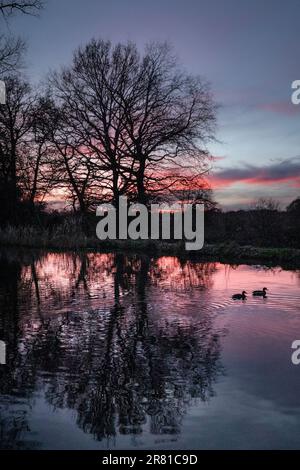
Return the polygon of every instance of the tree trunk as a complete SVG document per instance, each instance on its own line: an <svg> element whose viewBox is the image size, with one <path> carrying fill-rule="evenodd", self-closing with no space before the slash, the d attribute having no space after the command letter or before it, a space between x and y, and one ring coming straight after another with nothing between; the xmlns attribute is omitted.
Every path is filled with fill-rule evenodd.
<svg viewBox="0 0 300 470"><path fill-rule="evenodd" d="M12 141L11 146L10 165L9 188L9 196L8 194L9 200L8 202L9 206L9 217L12 222L17 223L17 213L16 215L17 209L18 196L17 181L16 158L16 150L15 143L16 142Z"/></svg>
<svg viewBox="0 0 300 470"><path fill-rule="evenodd" d="M136 176L137 178L137 196L138 202L142 204L146 204L147 200L146 191L144 183L145 175L145 160L141 159L139 168Z"/></svg>

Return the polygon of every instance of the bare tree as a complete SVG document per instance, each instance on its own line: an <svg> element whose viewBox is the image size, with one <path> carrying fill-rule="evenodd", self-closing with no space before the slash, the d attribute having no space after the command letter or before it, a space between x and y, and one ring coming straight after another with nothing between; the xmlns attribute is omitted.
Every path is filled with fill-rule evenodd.
<svg viewBox="0 0 300 470"><path fill-rule="evenodd" d="M125 126L125 111L116 97L121 93L121 89L128 89L128 76L132 73L137 57L136 49L131 45L124 46L119 45L112 50L110 42L98 41L93 41L85 47L75 52L72 65L53 77L52 88L60 110L62 124L56 137L60 149L64 147L73 158L79 160L80 166L84 166L88 169L102 196L109 198L117 203L119 195L131 192L132 186L131 176L132 172L132 165L131 158L128 152L129 140Z"/></svg>
<svg viewBox="0 0 300 470"><path fill-rule="evenodd" d="M182 204L194 204L203 203L205 207L205 210L215 211L219 211L218 204L214 199L212 189L204 185L198 188L185 189L181 189L177 191L171 191L171 194L175 200Z"/></svg>
<svg viewBox="0 0 300 470"><path fill-rule="evenodd" d="M0 34L0 74L5 74L13 70L15 71L21 64L21 59L25 49L25 44L22 39L9 36L5 34ZM12 16L16 13L20 13L28 15L37 15L42 8L44 4L43 0L34 0L10 2L4 0L0 2L0 15L2 15L3 19L7 21Z"/></svg>
<svg viewBox="0 0 300 470"><path fill-rule="evenodd" d="M11 37L7 37L4 35L0 35L0 74L6 74L12 70L16 70L21 64L22 56L25 50L25 44L23 40L19 38Z"/></svg>
<svg viewBox="0 0 300 470"><path fill-rule="evenodd" d="M117 96L126 118L126 129L130 143L128 150L134 164L134 174L138 200L144 204L147 200L147 195L164 192L171 188L196 188L202 174L207 172L207 155L206 144L213 138L216 110L208 84L199 77L191 76L182 71L168 44L149 44L143 56L139 58L137 69L132 71L129 88Z"/></svg>
<svg viewBox="0 0 300 470"><path fill-rule="evenodd" d="M52 186L52 173L50 178L51 166L49 162L51 158L51 149L49 149L47 129L41 120L46 106L32 94L30 85L18 76L5 77L7 92L6 104L0 106L0 155L1 209L12 221L15 217L19 201L27 201L33 207L35 202L42 199Z"/></svg>
<svg viewBox="0 0 300 470"><path fill-rule="evenodd" d="M48 159L51 170L52 186L60 190L64 193L66 199L72 206L75 212L79 209L82 213L86 213L95 202L95 198L100 197L102 190L102 185L99 186L99 171L96 179L94 170L89 157L89 150L82 142L75 133L71 133L73 128L69 124L65 110L56 106L53 101L49 100L47 109L44 109L43 116L41 116L41 121L47 130L49 149L52 157Z"/></svg>
<svg viewBox="0 0 300 470"><path fill-rule="evenodd" d="M0 2L0 13L6 18L12 15L17 12L20 12L24 14L33 15L37 14L39 10L43 9L44 1L42 0L21 0L13 2L4 0Z"/></svg>
<svg viewBox="0 0 300 470"><path fill-rule="evenodd" d="M18 163L19 147L30 127L28 117L31 104L30 93L30 88L28 84L15 77L6 77L7 97L6 104L0 107L0 173L2 198L7 202L2 205L2 210L6 205L10 215L14 218L17 202L19 198L18 171Z"/></svg>
<svg viewBox="0 0 300 470"><path fill-rule="evenodd" d="M276 211L280 210L280 202L275 200L272 198L265 198L261 197L255 201L250 205L250 210L261 211Z"/></svg>
<svg viewBox="0 0 300 470"><path fill-rule="evenodd" d="M288 213L293 214L295 215L300 214L300 198L297 198L291 202L287 207L286 209Z"/></svg>
<svg viewBox="0 0 300 470"><path fill-rule="evenodd" d="M47 116L50 104L47 98L42 97L33 100L29 110L30 115L28 117L30 127L27 132L26 137L21 144L18 159L19 183L22 193L22 199L30 204L31 209L34 210L36 202L43 202L45 197L57 184L57 176L54 167L53 162L55 158L55 150L50 141L49 126Z"/></svg>
<svg viewBox="0 0 300 470"><path fill-rule="evenodd" d="M178 65L167 45L150 45L142 57L133 44L129 44L112 46L110 42L92 40L87 46L75 52L72 65L54 76L52 80L52 89L63 116L65 145L75 153L82 164L89 165L94 178L102 188L102 193L109 195L112 201L116 203L120 195L125 194L136 198L141 202L146 202L149 193L158 193L180 184L189 186L202 172L207 170L206 163L207 152L204 145L213 137L215 121L215 107L207 84L198 78L192 77L178 70Z"/></svg>

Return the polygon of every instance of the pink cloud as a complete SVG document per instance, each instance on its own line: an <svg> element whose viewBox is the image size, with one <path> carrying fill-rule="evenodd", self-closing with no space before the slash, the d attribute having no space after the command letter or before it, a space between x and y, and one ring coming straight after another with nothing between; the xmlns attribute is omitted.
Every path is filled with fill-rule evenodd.
<svg viewBox="0 0 300 470"><path fill-rule="evenodd" d="M293 116L299 113L300 111L300 106L295 105L290 102L274 102L272 103L265 103L257 105L257 108L261 110L266 111L273 113L282 114L288 116Z"/></svg>
<svg viewBox="0 0 300 470"><path fill-rule="evenodd" d="M259 167L251 165L245 165L244 167L234 168L226 168L213 173L209 178L212 187L218 189L230 186L237 183L244 183L250 185L263 185L286 184L294 188L300 188L300 158L296 157L285 161L272 163L269 166Z"/></svg>

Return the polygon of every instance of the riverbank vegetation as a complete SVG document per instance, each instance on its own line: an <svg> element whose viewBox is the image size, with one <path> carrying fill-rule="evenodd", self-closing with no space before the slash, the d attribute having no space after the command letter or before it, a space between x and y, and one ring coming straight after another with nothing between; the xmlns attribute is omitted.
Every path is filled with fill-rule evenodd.
<svg viewBox="0 0 300 470"><path fill-rule="evenodd" d="M267 262L300 264L300 248L297 224L299 214L300 200L293 202L286 211L272 210L265 208L258 208L247 211L241 211L224 213L216 211L207 211L205 217L205 244L203 250L185 252L184 241L172 240L111 240L99 241L96 236L96 228L97 218L92 214L85 217L79 214L63 213L49 213L41 211L32 219L25 217L23 223L17 226L7 225L0 228L0 245L4 246L62 250L128 251L162 255L176 255L192 257L210 257L221 260L249 260Z"/></svg>

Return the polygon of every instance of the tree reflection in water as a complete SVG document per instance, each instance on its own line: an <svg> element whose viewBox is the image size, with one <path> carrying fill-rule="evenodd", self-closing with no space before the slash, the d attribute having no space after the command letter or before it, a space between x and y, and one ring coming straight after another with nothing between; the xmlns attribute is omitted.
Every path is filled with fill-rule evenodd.
<svg viewBox="0 0 300 470"><path fill-rule="evenodd" d="M149 432L160 435L180 433L183 418L190 405L196 400L207 401L213 394L213 383L221 372L219 334L214 328L212 313L200 305L196 316L186 313L177 298L176 309L168 300L168 295L198 289L206 291L211 287L215 265L211 263L194 263L173 258L151 259L145 256L127 256L119 254L81 254L12 255L8 254L0 256L0 289L1 329L8 348L7 366L0 368L1 413L0 428L2 448L32 448L38 445L29 429L30 408L34 405L34 397L42 390L48 403L55 409L68 408L76 411L77 424L84 432L92 434L97 440L108 439L119 434L141 434L147 428Z"/></svg>

